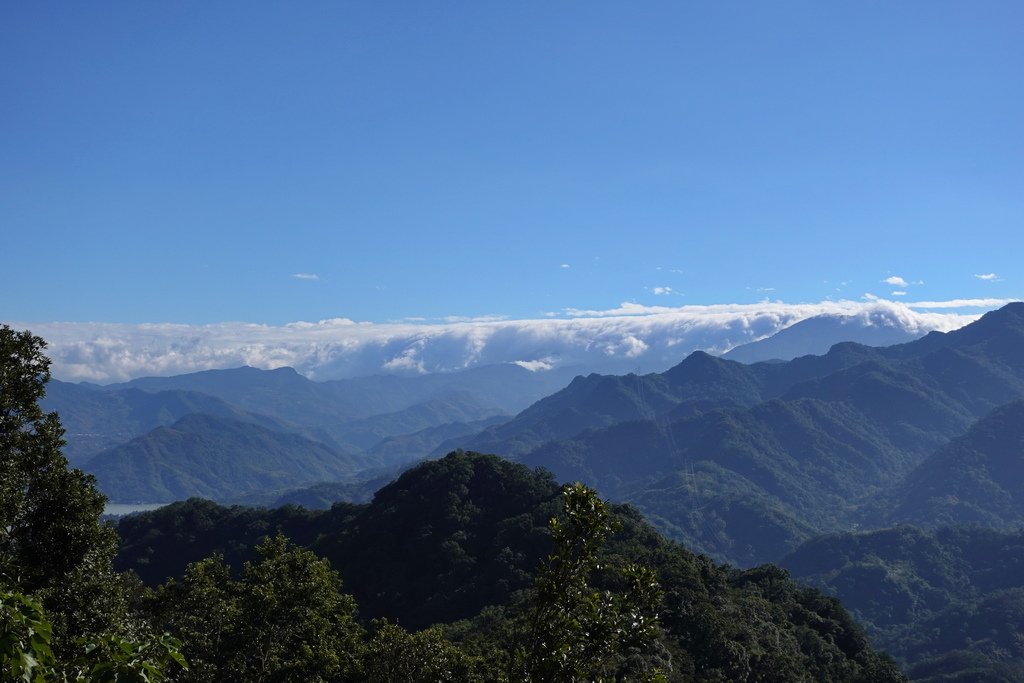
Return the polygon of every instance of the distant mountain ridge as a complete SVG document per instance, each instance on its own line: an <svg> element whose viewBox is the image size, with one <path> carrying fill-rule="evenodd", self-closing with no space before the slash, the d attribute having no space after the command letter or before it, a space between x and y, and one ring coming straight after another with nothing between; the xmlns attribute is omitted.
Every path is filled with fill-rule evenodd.
<svg viewBox="0 0 1024 683"><path fill-rule="evenodd" d="M274 431L253 423L209 415L190 414L170 426L157 428L124 444L97 454L84 465L85 470L96 475L100 489L113 502L170 502L198 496L219 500L228 500L254 491L280 489L305 484L347 478L367 467L366 461L358 456L342 452L298 435Z"/></svg>
<svg viewBox="0 0 1024 683"><path fill-rule="evenodd" d="M933 333L914 341L880 349L847 342L835 345L823 356L804 356L787 362L746 365L696 352L665 374L579 377L565 389L534 404L511 420L467 439L443 444L493 452L552 470L560 478L581 480L618 499L634 502L663 530L693 547L740 564L754 564L779 557L815 533L840 529L853 522L871 496L893 485L949 440L966 432L972 423L1002 404L1024 398L1024 303L1015 303L984 315L979 321L951 333Z"/></svg>
<svg viewBox="0 0 1024 683"><path fill-rule="evenodd" d="M723 354L723 358L749 364L769 360L788 360L807 355L824 355L835 343L852 342L870 346L887 346L909 342L924 335L928 330L921 327L915 320L896 315L891 310L871 310L861 315L820 315L797 322L764 339L740 345Z"/></svg>
<svg viewBox="0 0 1024 683"><path fill-rule="evenodd" d="M512 363L440 375L417 377L380 376L316 383L288 368L266 371L250 367L206 371L171 377L152 377L106 386L52 382L42 407L57 411L66 427L67 453L72 462L104 478L113 476L110 469L99 470L95 456L174 424L191 414L221 417L261 426L281 434L292 434L336 452L351 455L367 452L358 462L369 469L400 465L427 455L441 440L474 432L503 419L568 382L572 369L532 371ZM149 484L130 480L126 470L117 474L118 489L106 481L105 490L116 500L137 500L140 493L154 490ZM173 450L186 442L169 439L163 431L153 438L162 445L149 455L181 460L190 456ZM224 500L240 494L233 488L202 487L195 483L179 488ZM284 488L280 481L272 489Z"/></svg>

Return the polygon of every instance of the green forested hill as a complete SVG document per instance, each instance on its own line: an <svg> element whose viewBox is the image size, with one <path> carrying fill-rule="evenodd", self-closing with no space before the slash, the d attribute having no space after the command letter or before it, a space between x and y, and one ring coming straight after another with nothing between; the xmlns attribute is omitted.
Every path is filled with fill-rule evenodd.
<svg viewBox="0 0 1024 683"><path fill-rule="evenodd" d="M809 542L780 562L795 578L817 586L840 599L870 630L877 645L898 657L907 666L912 678L921 682L968 681L979 683L1007 683L1024 680L1024 572L1024 531L1001 532L974 527L946 528L930 531L902 526L873 532L827 536Z"/></svg>
<svg viewBox="0 0 1024 683"><path fill-rule="evenodd" d="M261 426L228 418L197 414L187 416L170 426L158 428L121 446L100 453L86 463L83 468L97 476L101 490L115 502L168 502L196 496L230 499L252 491L280 489L306 483L342 479L367 466L361 459L297 435L273 431Z"/></svg>
<svg viewBox="0 0 1024 683"><path fill-rule="evenodd" d="M955 439L926 460L907 476L887 497L889 508L885 514L890 521L906 522L929 527L952 524L977 524L992 528L1008 529L1024 527L1024 401L1017 401L998 408L974 425L962 436Z"/></svg>
<svg viewBox="0 0 1024 683"><path fill-rule="evenodd" d="M448 622L447 633L470 652L483 651L500 641L543 556L552 550L548 519L559 511L559 489L550 475L490 456L462 452L417 466L383 489L366 505L339 504L327 511L314 512L292 507L270 510L226 508L198 499L123 519L118 528L123 540L118 566L137 570L149 583L184 572L186 563L211 552L222 552L236 571L241 561L252 558L256 541L278 530L330 560L359 604L361 618L385 616L411 628ZM630 508L618 507L613 513L621 528L603 553L605 563L639 562L654 569L663 592L659 609L663 629L653 653L634 653L667 669L670 681L898 681L901 675L871 649L864 635L838 602L791 582L782 571L769 566L742 572L716 564L663 539ZM617 578L597 572L596 583L614 590Z"/></svg>

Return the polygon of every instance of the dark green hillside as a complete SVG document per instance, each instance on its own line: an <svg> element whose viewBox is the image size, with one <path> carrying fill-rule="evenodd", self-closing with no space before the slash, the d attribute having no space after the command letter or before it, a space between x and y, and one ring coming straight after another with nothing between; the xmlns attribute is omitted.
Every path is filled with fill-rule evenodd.
<svg viewBox="0 0 1024 683"><path fill-rule="evenodd" d="M889 496L890 504L889 518L929 527L950 524L978 524L993 528L1008 529L1024 526L1024 401L1017 401L997 409L978 422L965 434L949 443L915 469Z"/></svg>
<svg viewBox="0 0 1024 683"><path fill-rule="evenodd" d="M509 648L509 630L522 613L536 567L551 548L548 519L559 511L559 489L550 476L491 456L457 452L441 460L422 463L379 492L368 506L339 505L321 513L292 508L273 510L226 509L197 499L124 519L118 528L124 540L118 566L140 570L148 581L181 573L192 556L221 550L236 570L260 538L281 529L294 540L329 558L360 606L360 617L387 616L410 628L463 618L445 631L466 650L492 660L498 648ZM655 570L663 595L658 609L663 630L652 653L635 652L637 662L657 662L673 682L698 680L799 682L838 681L879 682L904 680L893 667L871 649L867 639L838 602L791 582L783 571L767 566L743 572L723 567L663 539L629 507L615 507L613 516L621 526L601 557L610 566L636 561ZM599 587L617 590L614 576L599 572L592 578Z"/></svg>
<svg viewBox="0 0 1024 683"><path fill-rule="evenodd" d="M1000 532L978 528L944 528L931 532L905 526L859 534L840 534L810 541L781 562L797 579L813 584L836 596L868 627L878 645L903 660L914 680L931 682L948 681L1006 682L1024 680L1024 650L1019 635L1024 632L1024 531Z"/></svg>
<svg viewBox="0 0 1024 683"><path fill-rule="evenodd" d="M698 550L746 564L756 564L795 547L817 529L838 528L841 520L852 511L852 501L865 490L878 487L901 470L900 452L861 413L844 404L805 399L796 401L769 401L747 410L718 411L664 425L649 421L625 423L579 435L576 439L550 443L524 457L524 463L550 468L558 477L582 480L615 497L627 498L644 511L662 530Z"/></svg>
<svg viewBox="0 0 1024 683"><path fill-rule="evenodd" d="M123 539L118 568L136 570L149 584L182 574L186 564L219 551L235 566L252 558L251 550L260 538L278 528L299 544L310 545L338 569L368 616L390 616L415 627L472 616L484 606L506 601L514 590L526 587L540 558L549 550L547 523L558 507L558 488L549 474L535 472L492 456L458 454L414 468L377 492L370 505L337 504L328 511L310 511L293 507L266 510L238 507L225 508L204 500L195 499L124 518L118 527Z"/></svg>
<svg viewBox="0 0 1024 683"><path fill-rule="evenodd" d="M305 483L340 479L350 476L366 465L360 459L297 435L278 432L250 423L207 415L188 415L169 427L160 427L123 445L98 454L85 465L85 469L97 477L100 489L108 494L114 502L167 502L198 496L230 499L255 490L280 489Z"/></svg>

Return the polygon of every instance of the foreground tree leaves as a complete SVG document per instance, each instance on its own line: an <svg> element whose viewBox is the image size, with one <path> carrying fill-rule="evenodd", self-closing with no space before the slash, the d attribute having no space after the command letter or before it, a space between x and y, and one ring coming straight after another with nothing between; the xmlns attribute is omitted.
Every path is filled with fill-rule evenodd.
<svg viewBox="0 0 1024 683"><path fill-rule="evenodd" d="M193 665L185 680L206 681L322 681L349 680L357 670L363 630L355 620L356 601L341 592L341 579L328 562L276 535L265 540L257 549L259 560L245 564L241 579L235 581L219 557L191 564L183 580L162 586L156 598L156 612L164 617L164 624L184 640L184 654Z"/></svg>
<svg viewBox="0 0 1024 683"><path fill-rule="evenodd" d="M44 414L39 405L50 376L44 341L27 331L19 332L0 325L0 629L0 671L8 681L160 681L169 666L184 666L174 638L150 636L142 620L129 615L125 585L111 567L118 543L116 532L99 521L106 500L96 489L93 478L69 467L62 453L63 431L56 413Z"/></svg>
<svg viewBox="0 0 1024 683"><path fill-rule="evenodd" d="M617 570L625 588L620 592L595 590L591 585L592 575L600 569L599 554L609 536L620 527L611 518L605 504L592 489L576 483L563 490L564 519L553 518L549 524L556 549L548 558L536 580L535 593L523 643L515 653L513 678L517 680L563 682L615 680L624 653L629 649L643 650L650 647L658 634L657 613L661 592L653 570L633 564ZM658 671L642 672L652 680L660 680Z"/></svg>
<svg viewBox="0 0 1024 683"><path fill-rule="evenodd" d="M62 454L63 432L56 413L44 414L38 405L49 379L49 361L43 354L44 340L2 325L0 329L0 583L40 598L54 626L54 648L60 653L69 653L75 638L116 630L125 620L125 606L118 593L112 565L118 541L115 531L98 522L106 499L96 491L93 478L70 468Z"/></svg>

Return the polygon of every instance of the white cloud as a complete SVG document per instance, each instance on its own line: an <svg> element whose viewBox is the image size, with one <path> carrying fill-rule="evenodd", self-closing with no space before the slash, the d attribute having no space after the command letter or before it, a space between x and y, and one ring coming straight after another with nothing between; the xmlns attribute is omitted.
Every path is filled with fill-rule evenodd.
<svg viewBox="0 0 1024 683"><path fill-rule="evenodd" d="M921 332L955 329L979 317L961 309L990 309L1008 302L1002 298L904 303L878 299L858 302L845 300L795 304L773 301L745 304L693 305L677 307L624 303L614 309L563 311L555 316L521 320L474 320L445 323L402 322L369 323L340 318L275 326L232 322L207 325L83 323L10 323L14 328L31 330L48 341L54 376L65 380L118 381L145 375L165 375L247 365L263 368L290 366L317 380L391 372L406 373L453 371L481 365L510 362L533 363L538 372L546 365L580 366L588 371L627 372L640 367L647 371L667 369L698 348L719 354L735 346L766 337L798 321L817 315L871 316Z"/></svg>
<svg viewBox="0 0 1024 683"><path fill-rule="evenodd" d="M892 297L893 296L897 296L901 297L907 295L906 291L899 290L895 290L891 292Z"/></svg>
<svg viewBox="0 0 1024 683"><path fill-rule="evenodd" d="M1000 279L996 273L988 273L984 274L975 274L974 277L981 280L986 281L997 281Z"/></svg>
<svg viewBox="0 0 1024 683"><path fill-rule="evenodd" d="M944 301L929 301L907 302L907 306L914 309L952 309L973 308L994 309L1015 301L1015 299L987 298L977 298L975 299L956 299Z"/></svg>
<svg viewBox="0 0 1024 683"><path fill-rule="evenodd" d="M517 365L531 372L545 371L553 369L556 365L551 359L539 359L538 360L526 361L512 361L512 364Z"/></svg>
<svg viewBox="0 0 1024 683"><path fill-rule="evenodd" d="M905 279L899 276L891 276L882 281L890 285L900 287L907 287L908 283Z"/></svg>
<svg viewBox="0 0 1024 683"><path fill-rule="evenodd" d="M658 286L651 288L651 292L656 295L667 295L673 293L673 288L666 286Z"/></svg>
<svg viewBox="0 0 1024 683"><path fill-rule="evenodd" d="M565 263L561 263L563 264L560 264L560 268L564 269L568 269L571 268L570 264Z"/></svg>
<svg viewBox="0 0 1024 683"><path fill-rule="evenodd" d="M301 280L315 281L320 279L317 274L309 273L295 273L290 277Z"/></svg>

